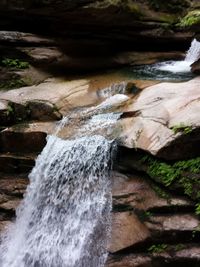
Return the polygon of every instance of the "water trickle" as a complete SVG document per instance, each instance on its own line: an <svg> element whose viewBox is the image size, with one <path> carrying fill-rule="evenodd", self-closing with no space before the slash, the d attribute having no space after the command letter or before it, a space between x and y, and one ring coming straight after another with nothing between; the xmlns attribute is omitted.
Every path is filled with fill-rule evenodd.
<svg viewBox="0 0 200 267"><path fill-rule="evenodd" d="M30 181L23 203L17 211L17 218L14 224L3 237L3 241L0 250L0 267L100 267L104 266L106 260L107 254L106 250L108 238L110 233L110 220L111 202L110 173L112 162L112 152L113 142L107 140L101 136L96 135L84 137L73 140L63 140L55 136L49 136L47 144L40 156L36 159L36 164L29 177Z"/></svg>

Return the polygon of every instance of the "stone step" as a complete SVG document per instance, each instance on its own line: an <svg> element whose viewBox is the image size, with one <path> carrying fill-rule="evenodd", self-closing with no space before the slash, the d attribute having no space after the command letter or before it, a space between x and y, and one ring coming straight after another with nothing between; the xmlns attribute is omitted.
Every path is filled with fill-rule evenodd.
<svg viewBox="0 0 200 267"><path fill-rule="evenodd" d="M162 244L160 245L156 245L151 247L151 251L140 253L131 253L127 255L110 255L110 256L107 262L106 267L164 267L200 267L200 248L199 244L176 244L174 245Z"/></svg>
<svg viewBox="0 0 200 267"><path fill-rule="evenodd" d="M18 132L6 130L0 132L0 150L1 152L22 153L39 152L42 150L46 143L46 134L43 132Z"/></svg>
<svg viewBox="0 0 200 267"><path fill-rule="evenodd" d="M16 174L30 172L34 165L36 156L35 154L28 154L24 155L7 153L8 154L0 154L0 172L9 173L14 173Z"/></svg>
<svg viewBox="0 0 200 267"><path fill-rule="evenodd" d="M194 202L193 202L187 198L175 195L151 181L148 176L135 172L135 174L126 175L117 172L113 172L113 190L113 203L115 211L134 210L137 214L145 217L145 214L148 215L148 212L153 213L164 213L169 212L171 213L181 211L194 211Z"/></svg>
<svg viewBox="0 0 200 267"><path fill-rule="evenodd" d="M57 110L56 106L53 104L47 101L31 100L24 103L18 103L13 101L5 100L0 99L0 125L3 126L7 126L12 125L16 123L20 123L26 121L30 121L34 120L39 121L54 121L59 120L63 117L62 116Z"/></svg>
<svg viewBox="0 0 200 267"><path fill-rule="evenodd" d="M17 174L19 175L13 174L6 174L0 173L0 194L4 194L9 196L13 196L20 197L22 198L25 191L29 183L28 174Z"/></svg>

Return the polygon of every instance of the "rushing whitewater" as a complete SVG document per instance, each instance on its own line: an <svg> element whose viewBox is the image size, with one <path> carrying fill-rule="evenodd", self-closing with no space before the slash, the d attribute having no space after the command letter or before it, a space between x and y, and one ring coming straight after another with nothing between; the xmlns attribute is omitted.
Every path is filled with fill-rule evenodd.
<svg viewBox="0 0 200 267"><path fill-rule="evenodd" d="M5 235L0 250L0 267L100 267L104 266L107 255L106 251L107 243L110 231L110 222L111 200L110 176L112 152L112 141L107 140L101 136L96 135L90 137L88 136L73 140L63 140L55 136L49 136L47 144L40 156L36 159L36 164L30 175L30 184L23 202L17 212L17 218L15 223L8 231Z"/></svg>
<svg viewBox="0 0 200 267"><path fill-rule="evenodd" d="M191 65L200 58L200 42L199 42L195 39L194 39L191 44L191 46L186 55L185 59L181 61L169 61L157 64L156 63L156 68L162 71L164 71L176 73L186 73L191 71Z"/></svg>

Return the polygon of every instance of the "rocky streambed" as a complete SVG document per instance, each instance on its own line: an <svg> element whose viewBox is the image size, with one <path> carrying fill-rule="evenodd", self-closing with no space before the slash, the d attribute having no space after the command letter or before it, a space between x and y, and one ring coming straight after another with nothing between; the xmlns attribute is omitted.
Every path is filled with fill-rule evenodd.
<svg viewBox="0 0 200 267"><path fill-rule="evenodd" d="M75 135L79 128L90 121L94 114L102 121L102 115L113 113L121 114L119 120L113 125L114 129L111 138L118 138L119 150L112 175L113 187L112 239L109 248L110 253L107 266L178 266L198 266L200 259L198 206L199 196L199 122L198 112L199 106L199 76L187 82L178 83L136 80L125 77L115 71L105 74L97 74L73 79L55 78L50 78L39 84L16 89L0 91L1 107L1 123L0 142L1 146L0 163L0 170L1 174L0 185L1 196L0 209L1 228L3 232L6 226L15 218L15 211L21 200L29 182L28 175L34 165L35 158L46 144L46 135L54 132L57 122L66 113L71 123L60 132L61 137L65 138ZM112 122L105 117L100 128L93 128L94 133L109 134L108 127ZM127 95L122 101L112 102L113 95ZM108 105L102 107L102 103L107 99Z"/></svg>
<svg viewBox="0 0 200 267"><path fill-rule="evenodd" d="M120 1L100 1L93 3L89 1L69 1L67 8L65 4L54 1L13 1L12 7L6 0L0 4L1 23L0 42L1 59L0 67L0 227L2 232L15 219L17 207L22 200L29 181L28 176L35 163L35 159L45 146L47 135L54 133L59 121L67 115L66 125L58 135L64 139L82 135L87 133L100 134L117 140L118 149L112 174L112 196L113 200L112 223L112 237L108 248L109 252L107 267L120 267L199 266L200 262L200 217L200 178L200 121L199 114L200 89L199 62L194 63L192 69L195 74L183 80L163 81L155 78L147 79L138 75L134 76L132 72L140 66L168 60L180 60L184 58L184 51L194 36L198 37L198 19L183 29L181 25L187 22L191 13L199 9L199 1L181 1L173 1L173 8L169 5L163 6L162 1L152 1L151 5L145 1L129 1L125 4ZM38 23L34 24L36 18L40 18L41 27L38 33ZM177 21L177 14L181 14L182 21ZM118 117L118 121L112 121L113 114ZM148 41L149 51L145 47ZM47 25L50 25L46 34Z"/></svg>

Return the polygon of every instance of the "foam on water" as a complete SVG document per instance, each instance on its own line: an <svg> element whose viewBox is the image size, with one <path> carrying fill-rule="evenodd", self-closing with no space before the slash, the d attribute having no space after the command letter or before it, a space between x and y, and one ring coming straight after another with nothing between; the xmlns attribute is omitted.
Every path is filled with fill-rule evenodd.
<svg viewBox="0 0 200 267"><path fill-rule="evenodd" d="M194 39L191 44L191 46L186 55L185 59L181 61L168 61L161 63L159 63L155 65L158 70L175 73L188 73L191 71L191 67L192 63L193 63L199 59L200 55L200 42L199 42L195 39Z"/></svg>

